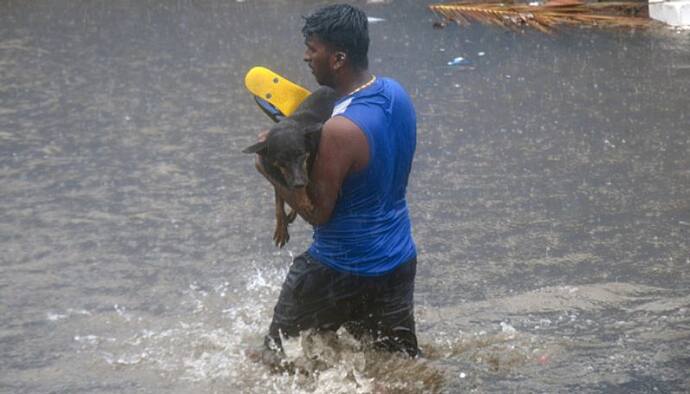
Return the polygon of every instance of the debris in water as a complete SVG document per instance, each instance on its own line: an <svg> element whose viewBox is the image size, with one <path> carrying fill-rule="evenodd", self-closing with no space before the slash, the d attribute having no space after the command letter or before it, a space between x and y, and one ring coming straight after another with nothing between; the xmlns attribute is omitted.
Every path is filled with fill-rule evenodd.
<svg viewBox="0 0 690 394"><path fill-rule="evenodd" d="M443 18L443 23L453 21L461 25L468 25L472 21L500 26L508 29L519 30L525 27L530 27L548 34L558 25L611 27L618 28L646 28L656 23L646 16L646 2L611 2L585 3L581 0L550 0L541 5L537 2L527 3L483 3L461 2L446 4L433 4L428 6L430 10Z"/></svg>
<svg viewBox="0 0 690 394"><path fill-rule="evenodd" d="M541 365L547 365L550 360L549 361L549 357L547 354L543 354L537 358L537 362Z"/></svg>
<svg viewBox="0 0 690 394"><path fill-rule="evenodd" d="M466 59L462 57L456 57L447 63L450 66L471 66L473 63L468 59Z"/></svg>
<svg viewBox="0 0 690 394"><path fill-rule="evenodd" d="M446 27L447 26L447 22L443 21L434 21L432 25L434 29L442 29Z"/></svg>

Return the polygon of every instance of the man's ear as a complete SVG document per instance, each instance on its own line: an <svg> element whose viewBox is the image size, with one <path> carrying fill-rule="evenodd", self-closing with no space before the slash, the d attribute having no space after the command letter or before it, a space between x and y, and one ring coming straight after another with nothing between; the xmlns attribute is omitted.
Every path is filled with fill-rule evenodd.
<svg viewBox="0 0 690 394"><path fill-rule="evenodd" d="M337 70L343 67L347 58L347 54L346 53L341 51L338 51L334 53L334 59L333 68Z"/></svg>
<svg viewBox="0 0 690 394"><path fill-rule="evenodd" d="M246 148L241 152L246 153L259 153L266 149L267 143L266 141L261 141Z"/></svg>

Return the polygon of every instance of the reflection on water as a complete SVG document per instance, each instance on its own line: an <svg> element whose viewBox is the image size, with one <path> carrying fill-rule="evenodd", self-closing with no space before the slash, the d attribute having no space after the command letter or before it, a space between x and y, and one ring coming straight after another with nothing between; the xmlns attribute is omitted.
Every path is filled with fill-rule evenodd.
<svg viewBox="0 0 690 394"><path fill-rule="evenodd" d="M254 64L268 65L313 88L312 77L301 62L300 19L314 4L251 0L244 2L5 2L0 5L0 367L0 391L18 393L51 392L363 392L684 392L690 388L690 279L690 141L687 108L690 80L690 36L685 32L601 32L594 30L566 30L555 36L508 33L487 27L431 29L432 17L417 0L365 4L370 15L386 20L372 25L372 68L377 74L395 76L407 86L418 108L420 142L408 194L420 251L416 297L419 338L426 358L415 361L373 352L342 331L333 336L306 335L289 343L289 357L301 372L276 374L248 359L246 350L260 344L291 257L305 249L311 235L305 223L296 223L285 251L272 248L272 192L255 173L250 159L239 151L253 141L258 130L269 126L243 89L242 76ZM460 55L476 63L472 70L447 67L447 61Z"/></svg>

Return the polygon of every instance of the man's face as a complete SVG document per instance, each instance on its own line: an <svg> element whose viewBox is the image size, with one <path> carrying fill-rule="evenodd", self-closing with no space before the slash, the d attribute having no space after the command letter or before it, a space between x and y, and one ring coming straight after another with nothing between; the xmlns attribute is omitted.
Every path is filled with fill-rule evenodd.
<svg viewBox="0 0 690 394"><path fill-rule="evenodd" d="M317 82L322 85L334 87L334 78L335 72L334 65L337 63L336 52L331 50L329 46L314 35L310 35L305 40L306 47L303 59L309 66Z"/></svg>

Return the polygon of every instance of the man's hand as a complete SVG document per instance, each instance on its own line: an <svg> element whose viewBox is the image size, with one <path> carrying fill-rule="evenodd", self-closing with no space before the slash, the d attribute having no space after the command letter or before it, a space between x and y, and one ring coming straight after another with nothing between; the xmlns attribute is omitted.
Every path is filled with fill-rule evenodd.
<svg viewBox="0 0 690 394"><path fill-rule="evenodd" d="M266 129L260 132L257 137L257 142L262 142L266 141L268 134L270 130Z"/></svg>

